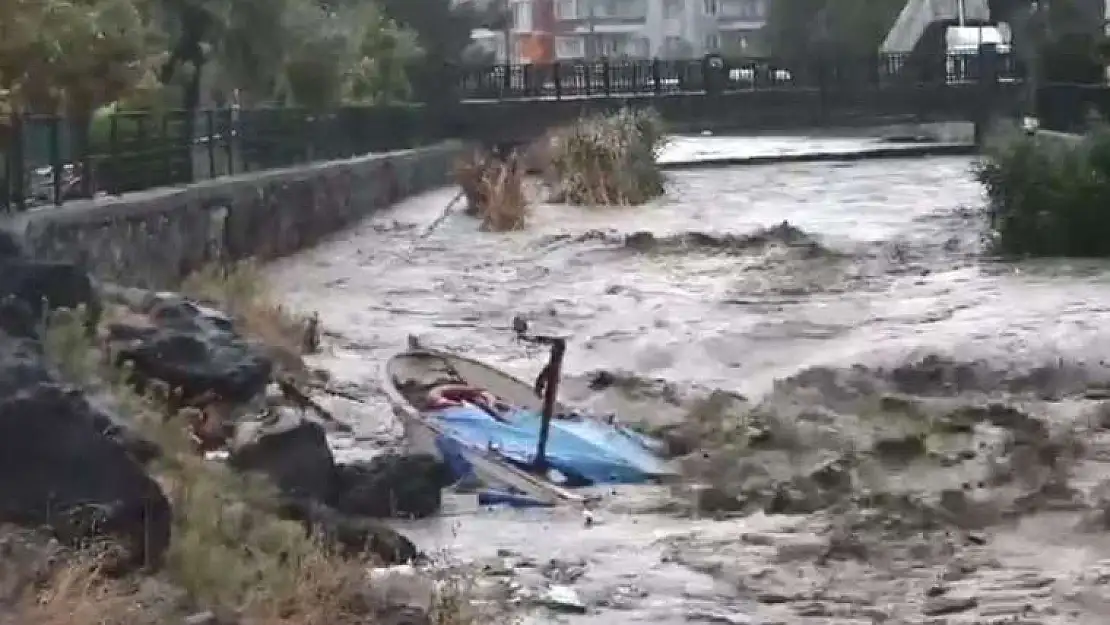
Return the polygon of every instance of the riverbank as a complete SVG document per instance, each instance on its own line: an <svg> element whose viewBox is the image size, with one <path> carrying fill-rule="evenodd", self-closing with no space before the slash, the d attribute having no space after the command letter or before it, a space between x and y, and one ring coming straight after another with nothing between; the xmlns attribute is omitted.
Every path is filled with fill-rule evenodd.
<svg viewBox="0 0 1110 625"><path fill-rule="evenodd" d="M335 400L328 408L346 415L357 431L335 444L351 457L399 444L399 431L375 385L377 366L415 334L426 344L458 350L530 379L542 363L511 342L510 319L522 314L572 335L564 394L568 401L670 432L711 388L742 394L773 422L799 424L803 442L816 431L822 443L791 448L773 441L754 458L772 472L742 474L748 452L716 457L726 497L784 483L807 494L806 475L854 446L867 462L851 466L856 479L839 500L867 510L864 491L915 495L902 510L876 516L913 535L883 534L865 522L846 528L836 519L857 517L853 509L784 514L707 511L701 520L688 519L690 498L666 490L609 497L590 528L574 513L492 511L397 525L418 543L448 551L494 593L516 585L538 592L553 584L571 585L586 605L586 614L561 616L571 623L687 622L700 619L724 622L926 622L947 612L960 619L1023 618L1045 623L1097 623L1101 588L1088 582L1109 555L1100 535L1073 530L1097 504L1103 440L1098 392L1110 379L1098 356L1110 346L1101 302L1109 297L1100 264L1043 262L1008 265L984 258L980 241L982 190L970 176L971 158L925 159L672 172L668 196L644 207L600 211L540 205L526 231L482 234L466 216L450 217L427 238L417 238L451 198L448 191L426 194L372 219L337 241L272 266L269 274L293 306L325 302L327 347L312 363L332 371L336 383L367 401L366 407ZM1089 447L1063 466L1072 492L1044 490L1042 467L1019 479L1006 478L1008 441L1021 440L1024 420L1073 424ZM875 458L868 425L910 426L905 410L948 415L964 409L983 439L930 439L925 456ZM957 504L977 509L978 528L949 522L941 511ZM1010 424L990 425L991 414L1011 416ZM796 507L811 501L806 495L785 500ZM1005 521L981 523L997 512Z"/></svg>
<svg viewBox="0 0 1110 625"><path fill-rule="evenodd" d="M82 263L100 279L138 287L173 288L183 277L211 263L227 263L250 258L265 261L301 250L408 196L448 184L456 158L463 152L462 144L449 142L436 146L217 178L187 186L131 193L121 196L72 201L60 207L45 207L18 214L2 227L16 234L35 258Z"/></svg>
<svg viewBox="0 0 1110 625"><path fill-rule="evenodd" d="M380 365L414 334L430 345L464 352L531 379L540 363L511 341L510 322L518 313L573 335L563 395L571 402L633 420L663 435L687 462L687 473L708 489L611 492L588 526L576 512L471 510L455 516L390 524L428 553L447 553L432 570L451 568L474 580L467 597L534 607L551 588L572 588L584 605L558 606L572 623L703 620L800 623L881 619L919 622L949 612L968 618L1021 617L1084 623L1101 590L1087 582L1110 552L1087 532L1044 537L1044 526L1097 529L1105 432L1101 412L1110 374L1097 355L1110 344L1101 328L1103 285L1101 266L1052 263L1002 264L983 257L980 239L982 191L969 177L970 158L949 157L924 161L865 161L673 172L667 197L641 207L601 209L541 205L526 231L486 234L468 216L452 215L426 235L455 194L446 188L380 212L323 245L277 262L266 270L292 310L321 310L324 345L308 366L328 371L332 388L360 399L320 398L321 407L352 430L329 432L329 452L339 465L378 456L403 445L398 426L376 384ZM702 400L715 388L747 398L706 411ZM525 617L544 623L551 608L525 609ZM1028 556L1065 551L1066 561ZM536 545L538 525L549 539Z"/></svg>

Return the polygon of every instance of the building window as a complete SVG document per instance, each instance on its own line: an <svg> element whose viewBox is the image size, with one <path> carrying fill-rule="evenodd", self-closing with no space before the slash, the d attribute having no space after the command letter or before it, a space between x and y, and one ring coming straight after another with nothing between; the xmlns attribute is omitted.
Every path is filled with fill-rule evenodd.
<svg viewBox="0 0 1110 625"><path fill-rule="evenodd" d="M527 2L517 2L512 5L512 28L517 30L528 31L532 30L531 17L531 3Z"/></svg>
<svg viewBox="0 0 1110 625"><path fill-rule="evenodd" d="M682 15L683 7L681 0L665 0L664 5L664 18L671 19L678 18Z"/></svg>
<svg viewBox="0 0 1110 625"><path fill-rule="evenodd" d="M624 37L601 37L598 42L599 51L602 56L613 57L626 55L627 41Z"/></svg>
<svg viewBox="0 0 1110 625"><path fill-rule="evenodd" d="M561 36L555 39L556 56L561 59L576 59L584 57L584 39L580 37Z"/></svg>
<svg viewBox="0 0 1110 625"><path fill-rule="evenodd" d="M576 0L558 0L555 7L555 14L558 19L575 19L577 11L576 12L577 4Z"/></svg>
<svg viewBox="0 0 1110 625"><path fill-rule="evenodd" d="M710 15L717 15L719 7L718 4L718 0L703 0L705 14Z"/></svg>
<svg viewBox="0 0 1110 625"><path fill-rule="evenodd" d="M705 36L705 47L707 52L715 52L719 50L720 46L720 38L718 34L714 33Z"/></svg>
<svg viewBox="0 0 1110 625"><path fill-rule="evenodd" d="M766 0L723 0L720 9L722 15L729 18L749 20L756 21L765 19L767 10Z"/></svg>

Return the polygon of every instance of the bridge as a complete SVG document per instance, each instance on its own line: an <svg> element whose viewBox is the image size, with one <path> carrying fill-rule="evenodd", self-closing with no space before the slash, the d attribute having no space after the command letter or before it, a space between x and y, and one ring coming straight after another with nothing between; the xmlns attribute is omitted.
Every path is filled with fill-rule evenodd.
<svg viewBox="0 0 1110 625"><path fill-rule="evenodd" d="M8 150L0 153L0 211L105 192L111 194L187 183L234 174L424 145L451 137L502 149L531 144L551 128L572 123L583 115L615 111L622 107L652 108L662 114L673 132L799 131L812 128L957 121L973 121L982 130L992 118L1016 117L1028 110L1030 95L1043 129L1080 132L1096 110L1103 120L1110 120L1110 85L1040 84L1035 90L1025 83L1019 62L988 47L969 55L887 54L868 59L827 58L802 65L779 63L771 59L622 60L530 66L496 66L465 69L431 68L440 75L424 103L357 105L320 111L294 108L218 109L191 111L118 111L89 123L47 115L0 115L0 128L7 132Z"/></svg>
<svg viewBox="0 0 1110 625"><path fill-rule="evenodd" d="M584 115L614 111L622 107L653 108L678 132L719 131L791 130L825 126L876 125L901 122L984 121L993 116L1018 114L1024 101L1023 71L1017 60L986 45L977 54L939 55L925 62L905 54L885 54L863 59L828 58L800 66L777 63L772 59L729 59L717 57L681 61L649 60L622 60L471 68L460 73L458 91L462 100L450 116L451 135L495 145L517 145L531 142L552 127L567 124Z"/></svg>

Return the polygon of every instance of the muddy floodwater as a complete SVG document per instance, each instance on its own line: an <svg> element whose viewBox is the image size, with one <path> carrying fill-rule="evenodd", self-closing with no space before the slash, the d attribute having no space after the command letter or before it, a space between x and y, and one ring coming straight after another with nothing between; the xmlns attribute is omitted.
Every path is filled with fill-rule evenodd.
<svg viewBox="0 0 1110 625"><path fill-rule="evenodd" d="M406 201L317 248L272 266L273 280L293 307L321 312L328 348L314 363L368 403L331 405L359 434L334 441L340 455L367 454L397 444L399 431L378 389L379 366L414 334L428 345L461 351L531 379L544 357L513 342L508 327L515 314L572 336L563 398L659 430L681 422L696 400L713 388L737 393L777 425L747 439L751 450L695 450L683 463L693 475L740 484L731 495L755 492L742 468L755 457L768 482L801 484L785 474L806 474L808 482L756 510L696 513L671 503L674 491L643 489L611 496L588 528L580 514L561 511L487 511L398 524L420 547L475 567L478 591L519 598L557 585L574 589L586 611L541 608L522 613L533 622L600 623L1104 623L1110 608L1110 541L1099 517L1110 466L1110 438L1102 433L1110 372L1110 274L1096 262L999 263L982 253L982 190L970 175L970 158L947 158L776 165L672 172L666 198L641 208L597 209L539 205L522 233L485 233L461 213L421 237L457 194L449 188ZM879 528L865 519L875 493L906 503ZM850 465L851 485L835 487L819 480L826 462ZM690 156L729 149L726 141L687 138L680 145ZM771 150L805 150L804 139L738 139L748 152L760 140ZM920 435L890 434L889 427L918 432L923 419L949 426ZM809 501L836 490L855 503ZM782 428L799 428L787 446Z"/></svg>

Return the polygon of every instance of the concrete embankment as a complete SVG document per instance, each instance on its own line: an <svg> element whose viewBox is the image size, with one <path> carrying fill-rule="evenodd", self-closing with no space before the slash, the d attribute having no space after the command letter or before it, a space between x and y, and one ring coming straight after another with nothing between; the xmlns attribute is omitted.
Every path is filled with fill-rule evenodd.
<svg viewBox="0 0 1110 625"><path fill-rule="evenodd" d="M20 233L29 252L42 260L82 261L99 279L150 288L171 287L191 271L213 262L249 258L274 259L303 249L380 209L415 194L442 186L449 181L453 162L463 148L462 143L450 142L429 147L219 178L184 187L157 189L114 197L70 202L63 206L29 211L8 225Z"/></svg>

